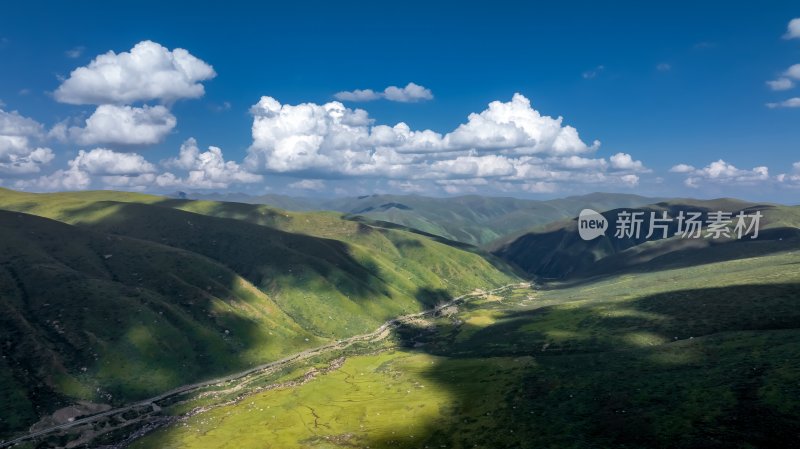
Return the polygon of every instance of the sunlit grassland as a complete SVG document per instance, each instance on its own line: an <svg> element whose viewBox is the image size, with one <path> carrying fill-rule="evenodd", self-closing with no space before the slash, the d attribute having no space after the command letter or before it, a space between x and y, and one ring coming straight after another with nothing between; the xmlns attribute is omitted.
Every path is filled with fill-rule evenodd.
<svg viewBox="0 0 800 449"><path fill-rule="evenodd" d="M287 212L263 206L235 203L173 200L156 196L122 192L104 191L34 194L0 189L0 208L38 215L101 232L126 236L178 248L208 257L234 270L271 298L300 325L311 332L328 338L365 332L394 316L415 311L474 289L499 286L518 280L510 268L496 259L487 262L484 256L406 231L374 227L341 218L340 214L329 212Z"/></svg>
<svg viewBox="0 0 800 449"><path fill-rule="evenodd" d="M222 407L141 439L135 448L177 447L298 448L368 447L372 448L441 447L455 448L546 447L586 448L593 447L792 447L800 428L800 251L794 250L759 257L656 272L606 277L567 284L547 284L536 290L518 289L503 295L502 301L482 300L463 304L457 313L407 324L398 331L398 343L404 350L352 358L341 368L298 387L251 396L234 407Z"/></svg>
<svg viewBox="0 0 800 449"><path fill-rule="evenodd" d="M385 440L385 444L397 447L415 447L429 437L419 424L446 427L452 425L455 419L467 419L477 425L490 425L495 405L487 397L501 396L531 362L529 358L515 359L503 358L485 361L478 364L468 360L453 360L417 353L398 351L378 355L353 357L337 370L299 388L271 391L246 398L239 404L194 416L165 432L156 433L136 443L133 447L189 448L222 447L238 448L367 447L375 440ZM441 375L460 386L456 392L427 375L434 364L443 370Z"/></svg>
<svg viewBox="0 0 800 449"><path fill-rule="evenodd" d="M478 288L490 288L518 281L513 272L477 253L404 230L388 229L345 220L331 212L288 214L266 207L224 203L180 201L156 196L119 192L82 192L35 194L0 189L0 263L0 306L0 337L4 357L0 362L0 398L5 406L0 412L0 438L24 431L41 418L78 400L117 405L152 396L181 385L242 370L342 338L371 331L394 316L419 311Z"/></svg>

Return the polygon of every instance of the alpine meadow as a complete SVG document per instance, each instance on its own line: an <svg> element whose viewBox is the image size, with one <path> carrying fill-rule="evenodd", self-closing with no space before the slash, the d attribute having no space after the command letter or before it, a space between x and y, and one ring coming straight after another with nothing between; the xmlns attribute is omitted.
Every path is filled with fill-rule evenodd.
<svg viewBox="0 0 800 449"><path fill-rule="evenodd" d="M399 2L199 3L143 1L126 5L92 0L75 3L35 1L7 5L0 17L0 297L0 449L763 449L800 447L800 108L800 8L787 0L768 4L547 2Z"/></svg>

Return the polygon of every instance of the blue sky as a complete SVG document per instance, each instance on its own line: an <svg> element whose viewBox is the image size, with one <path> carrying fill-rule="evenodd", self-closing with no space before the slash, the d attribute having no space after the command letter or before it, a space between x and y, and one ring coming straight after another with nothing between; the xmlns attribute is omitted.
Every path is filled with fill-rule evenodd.
<svg viewBox="0 0 800 449"><path fill-rule="evenodd" d="M310 2L299 5L253 5L228 1L210 5L144 2L124 6L91 1L54 4L32 2L7 6L0 18L0 99L5 114L17 111L0 132L27 140L0 154L3 186L33 190L57 190L75 188L126 188L150 191L203 190L306 195L411 192L435 195L470 193L546 197L594 191L619 191L668 196L736 196L765 200L797 202L800 184L800 107L767 107L800 96L800 88L773 90L766 81L792 77L783 73L800 61L800 39L787 39L789 22L800 15L800 8L793 2L733 5L726 2L670 2L655 6L629 2L494 2L476 7L454 2L353 3ZM212 68L215 76L192 82L203 87L203 95L164 94L121 100L119 91L100 100L63 102L53 93L77 70L110 50L119 55L148 40L164 48L169 58L178 47ZM315 130L316 155L299 161L292 155L308 148L286 147L304 132L274 137L274 131L305 115L286 106L310 102L318 115L342 91L408 86L411 82L429 91L432 98L406 98L415 101L342 101L346 116L358 108L366 110L370 120L358 126L359 143L340 144L354 135ZM580 142L563 151L537 140L539 128L527 128L520 138L496 123L473 123L458 139L446 137L494 101L510 104L515 93L522 94L536 114L557 118L577 130ZM166 120L150 139L131 139L111 130L122 115L107 115L100 138L85 121L107 103L115 108L164 108L144 110L151 120ZM424 148L375 150L372 126L406 123L411 131L432 130L442 138ZM264 95L280 103L277 109L262 110L262 120L250 110ZM25 134L18 130L23 117L41 125L36 132ZM254 139L254 119L271 138ZM37 148L49 149L51 155L29 156ZM504 109L493 120L515 114ZM329 116L318 125L331 128ZM221 154L206 154L213 145Z"/></svg>

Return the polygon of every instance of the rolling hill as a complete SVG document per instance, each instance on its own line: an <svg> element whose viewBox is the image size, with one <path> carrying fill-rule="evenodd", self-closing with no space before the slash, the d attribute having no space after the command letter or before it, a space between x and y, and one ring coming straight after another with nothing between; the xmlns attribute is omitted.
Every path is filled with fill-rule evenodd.
<svg viewBox="0 0 800 449"><path fill-rule="evenodd" d="M371 330L392 317L426 308L459 294L518 281L517 267L541 281L536 290L519 290L500 297L491 296L432 318L405 323L379 353L348 354L345 361L306 383L284 378L285 386L189 418L140 440L134 447L219 447L248 428L247 437L235 440L240 447L308 447L396 447L420 445L458 447L637 446L730 447L736 440L758 445L789 444L798 426L796 394L797 307L800 208L723 199L706 201L682 199L608 209L603 213L613 231L619 211L661 212L698 211L704 220L712 210L764 214L758 240L612 238L580 239L575 219L559 219L519 235L508 235L491 246L493 253L400 222L406 219L383 216L374 209L360 213L288 211L261 204L180 199L113 191L37 194L0 190L0 301L5 312L0 318L0 383L0 438L79 415L126 403L194 381L245 369L298 351ZM521 222L530 223L529 210L472 198L458 214L470 227L519 214ZM641 200L599 197L561 199L554 216L592 205ZM385 210L408 211L408 197L366 197L355 202L390 204ZM424 214L446 223L447 211L434 215L435 198ZM766 431L770 422L780 424L786 433ZM762 417L742 424L749 412ZM412 197L420 211L425 199ZM190 411L191 401L174 409Z"/></svg>
<svg viewBox="0 0 800 449"><path fill-rule="evenodd" d="M22 431L41 418L80 400L98 404L120 404L196 380L259 364L328 341L369 331L395 315L419 310L468 291L505 284L518 279L506 264L477 250L398 229L389 229L341 219L337 213L292 213L254 205L169 200L158 196L116 192L33 194L2 190L0 194L0 265L0 285L4 312L0 332L2 403L10 405L0 412L0 435Z"/></svg>
<svg viewBox="0 0 800 449"><path fill-rule="evenodd" d="M750 203L731 199L703 200L675 199L637 208L612 209L602 213L609 223L606 234L593 240L585 241L579 236L576 218L552 223L517 237L495 242L491 250L495 255L515 264L531 275L544 278L582 277L628 271L649 271L668 267L698 265L710 262L750 257L800 247L800 207ZM665 212L671 217L676 217L681 211L699 213L703 224L703 234L707 233L707 222L710 212L723 211L737 215L741 210L747 214L762 213L758 239L712 238L690 239L675 235L678 225L676 219L670 223L666 240L658 230L648 239L647 219L638 238L618 238L614 236L618 221L618 214L623 211L643 213L648 218L651 212L659 216Z"/></svg>

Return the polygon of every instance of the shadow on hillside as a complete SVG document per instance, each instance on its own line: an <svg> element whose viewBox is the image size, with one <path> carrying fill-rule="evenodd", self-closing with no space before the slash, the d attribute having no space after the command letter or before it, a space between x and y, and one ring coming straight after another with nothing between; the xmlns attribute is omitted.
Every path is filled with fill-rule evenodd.
<svg viewBox="0 0 800 449"><path fill-rule="evenodd" d="M287 219L282 214L256 211L246 205L211 211L231 218L202 215L173 208L188 203L181 200L166 200L155 205L106 201L64 211L59 218L79 226L9 211L6 223L14 223L20 214L31 222L18 228L19 254L5 254L15 266L12 274L0 279L5 292L20 296L12 314L3 315L0 336L3 356L9 355L15 380L21 387L37 383L32 401L39 417L74 401L78 392L63 396L55 392L66 383L77 390L96 380L99 396L88 390L79 394L99 402L121 403L150 396L187 383L237 371L319 344L327 335L289 306L305 307L297 292L308 290L334 294L373 311L376 316L332 316L350 327L349 334L371 331L375 323L396 315L398 309L412 304L381 309L371 302L380 295L385 306L398 297L398 291L384 278L379 265L356 258L347 242L268 228L273 221ZM451 299L446 290L421 288L407 294L426 308ZM265 298L259 299L257 289L267 292L278 307ZM374 232L372 227L359 223L358 232ZM290 289L296 296L284 300L281 295ZM306 305L310 315L321 313ZM406 247L420 243L409 239Z"/></svg>
<svg viewBox="0 0 800 449"><path fill-rule="evenodd" d="M673 242L676 244L658 246L633 253L629 252L620 253L598 262L582 271L568 276L560 283L564 286L576 286L623 274L641 273L700 266L705 264L730 261L748 258L768 256L772 254L800 249L800 228L774 228L762 231L758 240L738 240L701 247L692 247L692 242ZM687 246L684 250L678 247L682 243Z"/></svg>
<svg viewBox="0 0 800 449"><path fill-rule="evenodd" d="M763 230L769 219L762 220L760 236L753 242L747 238L727 242L710 238L673 238L665 242L659 229L648 239L647 219L642 226L642 232L635 238L616 238L617 214L622 209L603 212L603 216L608 220L608 230L604 236L586 242L579 237L576 219L552 228L526 234L495 250L494 254L518 266L531 275L544 279L577 279L618 273L622 271L633 272L649 271L666 267L688 267L715 261L746 257L757 256L789 249L800 249L800 229L792 227L779 227ZM710 209L702 207L660 204L664 209L641 208L636 210L644 213L647 218L652 211L658 214L665 210L674 218L680 212L698 212L702 223L708 221ZM741 210L749 214L758 211L766 213L775 206L755 206ZM669 222L667 235L674 236L678 231L677 221ZM706 234L705 227L702 234Z"/></svg>
<svg viewBox="0 0 800 449"><path fill-rule="evenodd" d="M36 216L0 210L0 292L0 352L3 356L3 409L0 418L0 435L26 430L37 418L73 403L75 396L103 403L119 404L157 394L191 381L253 366L256 356L238 357L246 348L263 347L262 357L271 354L275 359L282 355L274 340L300 345L308 335L295 328L277 338L263 332L264 327L287 326L277 317L248 318L234 312L252 299L231 270L201 256L145 241L115 237Z"/></svg>
<svg viewBox="0 0 800 449"><path fill-rule="evenodd" d="M392 297L392 292L380 281L381 275L376 266L365 267L352 257L348 245L340 241L284 231L243 221L196 214L176 209L133 203L99 202L86 207L69 211L76 217L95 215L104 209L114 210L100 219L85 224L96 230L156 242L201 254L230 268L264 290L273 292L288 284L294 288L301 288L313 279L333 284L332 286L354 300L367 300L377 294Z"/></svg>
<svg viewBox="0 0 800 449"><path fill-rule="evenodd" d="M416 300L428 308L450 301L453 297L444 289L436 289L424 287L418 289L414 296Z"/></svg>
<svg viewBox="0 0 800 449"><path fill-rule="evenodd" d="M527 269L528 274L542 279L561 280L569 285L577 285L587 282L594 282L599 278L619 275L625 273L638 273L696 266L745 258L764 256L785 251L800 249L800 229L783 227L762 230L757 240L718 241L706 239L675 239L668 241L632 242L604 237L588 242L567 242L573 239L572 232L561 229L539 236L537 242L495 252L498 256ZM532 263L525 258L536 258Z"/></svg>
<svg viewBox="0 0 800 449"><path fill-rule="evenodd" d="M374 232L381 232L400 249L411 249L423 247L421 242L411 239L400 239L389 234L386 230L394 230L410 232L451 247L480 255L494 267L501 271L514 274L520 277L525 277L524 272L489 253L469 244L456 241L408 227L385 221L373 220L360 216L349 216L345 214L338 217L357 223L356 233L364 235ZM235 219L262 226L284 228L291 225L294 220L302 219L265 206L242 203L226 203L204 202L201 206L204 215L215 217ZM177 209L195 204L193 200L165 199L152 204L160 207ZM307 235L301 231L291 231L292 234ZM325 239L318 234L310 238ZM380 277L380 272L375 272L375 277ZM325 229L316 229L315 232L319 233ZM80 216L80 211L76 211L76 216ZM369 270L372 266L364 266Z"/></svg>
<svg viewBox="0 0 800 449"><path fill-rule="evenodd" d="M478 249L473 245L449 239L442 236L395 223L381 220L375 220L359 215L343 215L342 218L380 228L405 231L420 235L443 244L460 249L474 252Z"/></svg>
<svg viewBox="0 0 800 449"><path fill-rule="evenodd" d="M645 297L613 310L598 302L577 308L550 306L532 310L508 312L495 316L495 323L481 328L458 320L441 320L434 331L426 325L406 325L398 332L406 349L445 357L423 373L432 388L445 389L452 400L447 413L413 428L415 447L513 447L517 448L568 447L728 448L733 447L797 447L800 434L800 282L673 291ZM384 448L412 447L399 435L365 440L359 447ZM470 369L480 374L460 377L459 373ZM499 364L497 357L509 357L507 365Z"/></svg>
<svg viewBox="0 0 800 449"><path fill-rule="evenodd" d="M383 280L379 265L356 260L345 242L286 232L237 220L200 215L166 207L134 203L100 202L63 212L62 219L77 223L78 227L39 217L13 212L0 213L0 226L6 227L0 284L4 310L0 342L6 372L24 394L6 407L8 415L26 418L7 421L0 415L0 434L20 431L32 424L31 416L42 416L73 402L76 395L116 404L153 395L183 384L241 370L319 344L312 325L291 311L263 308L273 303L255 298L259 295L238 280L236 274L270 294L279 306L282 291L312 289L334 292L350 301L367 303L379 296L392 299L397 293ZM96 378L101 387L97 394L83 392L81 384ZM362 317L351 332L372 329L372 317ZM215 211L236 216L251 209ZM76 393L61 395L67 384ZM166 200L164 205L178 206L179 200ZM418 299L423 304L432 299L422 294ZM265 215L264 220L278 220L281 216Z"/></svg>
<svg viewBox="0 0 800 449"><path fill-rule="evenodd" d="M292 218L288 214L282 213L278 210L260 205L234 202L202 202L204 209L204 213L216 217L244 220L264 226L275 226L284 224L290 222ZM179 209L198 203L194 200L172 199L165 199L153 204L166 208Z"/></svg>

